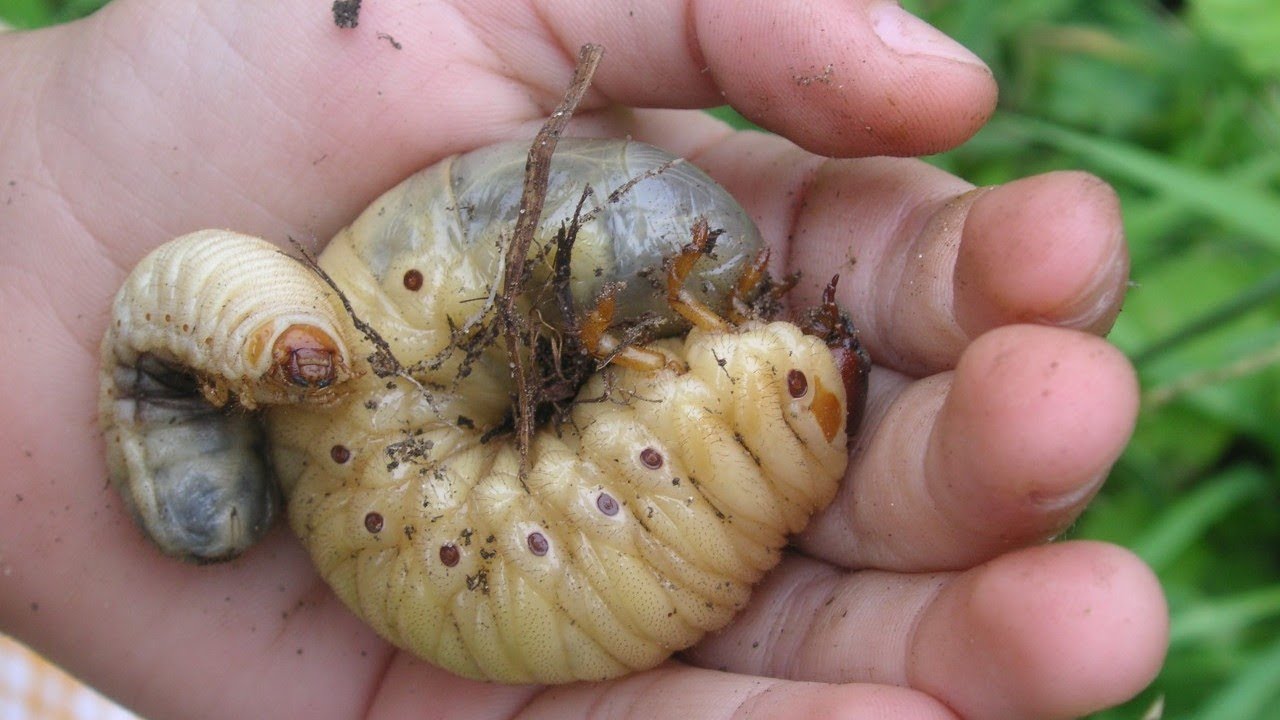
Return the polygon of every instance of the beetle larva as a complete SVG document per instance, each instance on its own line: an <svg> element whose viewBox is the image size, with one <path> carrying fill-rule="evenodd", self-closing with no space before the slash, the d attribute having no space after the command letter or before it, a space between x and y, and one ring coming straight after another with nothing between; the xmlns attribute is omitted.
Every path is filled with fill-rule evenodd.
<svg viewBox="0 0 1280 720"><path fill-rule="evenodd" d="M261 403L301 401L308 386L344 380L347 370L339 364L322 371L333 376L317 382L317 367L345 355L339 331L342 310L328 298L317 278L262 240L220 231L200 231L165 244L141 261L117 295L102 346L100 414L106 440L109 472L132 514L164 552L201 561L222 559L241 553L268 528L277 510L276 490L265 467L257 421L246 414L222 411L233 396L246 409ZM307 395L326 398L324 391Z"/></svg>
<svg viewBox="0 0 1280 720"><path fill-rule="evenodd" d="M346 315L312 272L254 241L239 240L286 282L313 293L286 306L308 309L314 317L281 320L317 339L302 356L290 340L262 339L287 346L272 363L230 377L217 374L244 342L191 343L195 356L128 343L134 361L146 354L189 368L211 401L239 396L242 407L264 404L268 455L287 502L289 520L327 581L348 606L392 642L460 675L501 681L550 683L605 678L653 666L725 623L745 604L752 584L777 561L785 540L832 498L846 465L847 409L861 407L866 358L835 354L824 340L789 322L721 319L712 308L730 301L762 243L744 211L701 171L637 142L562 140L554 158L529 287L547 286L556 231L571 221L585 188L627 188L615 198L587 197L572 254L569 288L584 307L605 296L621 318L659 317L643 324L653 334L678 335L633 345L658 363L619 362L589 376L564 422L540 426L525 458L501 430L512 414L510 359L501 343L483 341L518 204L526 144L499 145L442 161L386 193L333 239L318 264L349 305ZM700 259L689 285L662 266L699 232L700 217L724 232L714 254ZM531 290L522 307L553 330L565 330L554 299ZM157 291L131 278L118 305ZM165 293L226 292L216 283L189 283ZM184 299L189 305L219 312L229 300ZM156 335L181 344L187 334L149 329L129 336ZM397 359L396 372L378 368L380 351ZM850 328L839 338L856 351Z"/></svg>

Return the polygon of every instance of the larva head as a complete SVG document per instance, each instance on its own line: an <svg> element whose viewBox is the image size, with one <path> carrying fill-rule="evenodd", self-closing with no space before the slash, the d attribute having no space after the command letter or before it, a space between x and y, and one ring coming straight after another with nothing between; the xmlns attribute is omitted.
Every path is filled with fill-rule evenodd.
<svg viewBox="0 0 1280 720"><path fill-rule="evenodd" d="M812 309L800 320L799 325L805 334L821 339L829 349L838 367L847 398L847 433L851 436L858 430L865 409L868 379L871 364L870 359L858 340L858 334L850 317L837 306L834 299L839 276L835 275L825 288L820 305Z"/></svg>
<svg viewBox="0 0 1280 720"><path fill-rule="evenodd" d="M292 390L315 391L326 389L347 379L350 375L346 351L337 338L335 332L318 322L297 318L279 318L265 324L253 333L246 347L246 358L252 367L260 368L267 394L288 393Z"/></svg>
<svg viewBox="0 0 1280 720"><path fill-rule="evenodd" d="M298 387L318 389L328 387L337 381L343 366L342 358L335 341L321 329L310 325L295 324L290 326L277 338L272 347L272 371L280 377Z"/></svg>
<svg viewBox="0 0 1280 720"><path fill-rule="evenodd" d="M765 329L772 329L779 337L779 342L764 359L773 377L769 380L783 406L783 415L792 431L811 451L820 454L819 446L843 452L846 446L846 437L854 434L860 413L860 402L865 393L856 381L848 382L840 354L828 347L823 339L802 333L796 326L785 323L772 323Z"/></svg>
<svg viewBox="0 0 1280 720"><path fill-rule="evenodd" d="M858 405L864 393L857 381L847 383L838 356L828 347L824 339L804 333L799 326L782 320L764 324L750 323L733 332L703 334L697 330L691 333L687 356L691 371L716 387L729 402L727 418L748 441L761 444L754 449L759 460L777 467L799 466L816 459L824 469L842 472L847 460L847 439L852 405Z"/></svg>

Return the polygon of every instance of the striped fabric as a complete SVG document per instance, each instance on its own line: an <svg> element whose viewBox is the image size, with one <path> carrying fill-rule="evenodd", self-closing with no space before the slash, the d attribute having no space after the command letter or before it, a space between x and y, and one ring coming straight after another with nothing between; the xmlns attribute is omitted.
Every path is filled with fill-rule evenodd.
<svg viewBox="0 0 1280 720"><path fill-rule="evenodd" d="M137 716L121 708L70 676L23 645L0 634L0 720L139 720Z"/></svg>

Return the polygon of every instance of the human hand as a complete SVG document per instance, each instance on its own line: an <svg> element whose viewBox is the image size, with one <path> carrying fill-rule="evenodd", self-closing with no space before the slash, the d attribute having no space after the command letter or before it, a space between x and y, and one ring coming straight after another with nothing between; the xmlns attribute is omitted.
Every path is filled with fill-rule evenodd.
<svg viewBox="0 0 1280 720"><path fill-rule="evenodd" d="M1128 266L1113 194L1094 178L1067 172L980 190L904 156L938 151L966 139L990 113L996 91L985 68L887 3L643 2L620 8L598 3L368 3L354 32L335 29L323 3L153 2L118 0L89 20L49 31L0 37L0 129L3 333L4 522L0 530L0 626L149 717L254 717L267 707L288 717L583 715L640 712L653 717L757 714L870 717L1068 717L1121 701L1148 683L1163 657L1167 616L1156 580L1134 557L1119 548L1084 541L1042 545L1081 513L1128 437L1137 408L1133 372L1120 354L1098 338L1118 312ZM110 299L127 270L154 245L201 227L228 227L274 240L329 237L383 190L442 157L503 139L532 137L564 87L578 45L602 42L607 54L570 133L636 137L688 157L715 176L748 208L787 269L807 273L791 301L807 306L832 273L875 361L867 419L842 494L813 523L734 625L663 668L612 682L553 688L474 686L387 647L337 602L283 526L242 559L222 566L194 568L167 560L143 541L108 486L96 419L97 348ZM785 138L733 132L701 113L679 110L726 102Z"/></svg>

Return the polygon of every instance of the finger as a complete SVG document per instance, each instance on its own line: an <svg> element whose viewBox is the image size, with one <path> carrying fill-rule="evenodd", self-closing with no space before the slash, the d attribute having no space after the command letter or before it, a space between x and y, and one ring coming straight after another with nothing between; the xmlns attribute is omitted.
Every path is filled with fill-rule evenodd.
<svg viewBox="0 0 1280 720"><path fill-rule="evenodd" d="M846 567L873 567L911 572L970 567L1006 551L1057 536L1075 520L1098 489L1126 443L1136 419L1138 394L1133 370L1121 353L1102 340L1080 332L1030 325L1000 327L978 338L966 351L956 371L912 383L885 373L873 376L873 399L848 477L832 505L818 515L797 541L803 551Z"/></svg>
<svg viewBox="0 0 1280 720"><path fill-rule="evenodd" d="M685 667L673 663L663 668L609 683L579 684L549 689L522 710L521 718L646 718L680 720L691 718L723 719L746 718L821 718L834 717L869 720L889 717L913 720L956 718L945 706L924 694L907 689L864 684L836 685L765 679Z"/></svg>
<svg viewBox="0 0 1280 720"><path fill-rule="evenodd" d="M843 154L928 152L957 143L979 127L995 100L990 74L955 45L888 2L756 3L749 7L712 1L644 3L633 15L586 12L570 4L482 3L365 4L357 29L338 30L326 8L310 3L145 3L123 0L64 30L13 41L4 48L15 63L35 45L55 62L31 64L51 69L15 81L25 94L14 106L32 108L29 146L45 148L45 183L58 189L79 218L96 218L86 230L101 238L131 238L128 250L194 229L221 226L234 217L239 230L267 237L328 237L380 191L447 154L530 133L564 92L577 43L605 38L610 52L574 132L625 132L628 120L611 103L685 107L723 103L722 91L753 117L815 149ZM875 35L877 29L900 45L897 52Z"/></svg>
<svg viewBox="0 0 1280 720"><path fill-rule="evenodd" d="M1059 172L981 190L916 160L883 158L827 162L792 147L782 139L751 133L697 135L698 146L680 146L677 125L660 116L643 118L652 135L702 165L746 207L789 270L802 272L802 281L791 297L793 305L812 306L833 274L841 274L836 300L852 314L862 339L876 363L919 377L953 368L964 348L981 333L1004 324L1034 322L1097 332L1108 330L1120 309L1128 272L1128 259L1115 192L1099 180L1083 173Z"/></svg>
<svg viewBox="0 0 1280 720"><path fill-rule="evenodd" d="M924 690L964 717L1039 718L1077 717L1127 700L1148 684L1160 668L1167 645L1167 611L1157 579L1137 558L1119 547L1089 542L1073 542L1021 550L964 573L907 576L871 571L849 574L796 556L778 569L757 591L749 608L726 630L703 642L687 656L698 665L726 665L735 672L822 682L870 682L894 684Z"/></svg>
<svg viewBox="0 0 1280 720"><path fill-rule="evenodd" d="M890 1L728 0L668 1L625 6L602 5L586 13L577 3L561 2L538 6L474 3L470 19L482 38L522 76L554 67L586 41L602 43L608 54L596 77L596 88L618 104L646 107L704 107L729 103L761 125L786 136L811 151L826 155L914 155L936 152L962 142L983 124L994 106L996 85L978 57ZM541 27L550 28L549 48L531 58L528 40ZM544 71L533 83L556 91L564 81ZM527 33L512 33L513 28L533 28Z"/></svg>

